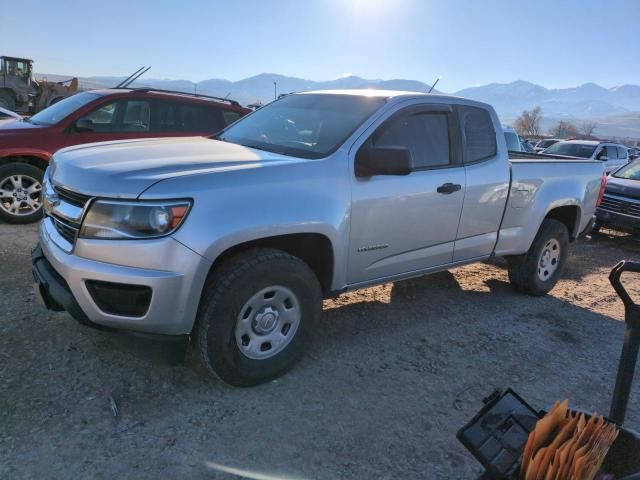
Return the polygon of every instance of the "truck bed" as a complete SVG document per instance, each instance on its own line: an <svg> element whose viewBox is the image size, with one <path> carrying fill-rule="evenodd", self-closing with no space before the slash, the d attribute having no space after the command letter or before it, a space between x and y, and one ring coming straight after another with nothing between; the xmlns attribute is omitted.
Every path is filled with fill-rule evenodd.
<svg viewBox="0 0 640 480"><path fill-rule="evenodd" d="M549 209L560 204L565 206L564 214L571 219L572 228L568 228L572 240L583 231L591 221L595 208L604 167L602 163L594 160L560 156L544 155L510 151L508 156L510 164L511 179L509 196L501 226L500 235L495 250L496 255L518 255L527 251Z"/></svg>
<svg viewBox="0 0 640 480"><path fill-rule="evenodd" d="M508 156L510 162L528 163L529 162L558 162L585 163L602 163L595 160L587 159L583 158L548 154L542 154L525 152L509 151Z"/></svg>

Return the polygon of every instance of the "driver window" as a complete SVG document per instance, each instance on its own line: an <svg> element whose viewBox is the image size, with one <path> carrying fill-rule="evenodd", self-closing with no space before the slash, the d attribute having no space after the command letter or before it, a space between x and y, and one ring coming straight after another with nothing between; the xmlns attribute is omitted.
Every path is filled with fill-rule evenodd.
<svg viewBox="0 0 640 480"><path fill-rule="evenodd" d="M85 117L93 122L95 132L99 133L104 132L111 132L115 131L117 102L112 102L98 108L90 113Z"/></svg>
<svg viewBox="0 0 640 480"><path fill-rule="evenodd" d="M429 112L408 114L391 120L388 124L383 125L369 140L373 146L388 147L407 147L411 153L416 168L430 168L447 166L451 163L450 156L448 120L448 114L442 113Z"/></svg>
<svg viewBox="0 0 640 480"><path fill-rule="evenodd" d="M616 159L617 157L617 152L615 148L616 147L607 146L603 146L598 154L596 158L599 160L609 160Z"/></svg>

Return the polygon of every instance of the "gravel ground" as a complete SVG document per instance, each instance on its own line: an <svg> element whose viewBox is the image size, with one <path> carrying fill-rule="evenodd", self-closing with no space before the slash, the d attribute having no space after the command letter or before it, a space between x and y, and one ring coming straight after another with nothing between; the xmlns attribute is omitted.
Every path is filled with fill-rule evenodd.
<svg viewBox="0 0 640 480"><path fill-rule="evenodd" d="M545 298L531 298L514 293L508 285L506 270L482 263L410 281L353 292L325 302L323 316L308 354L296 368L279 380L251 389L233 389L209 377L191 352L183 366L173 367L151 364L119 349L112 335L81 327L64 313L49 313L35 301L31 288L29 252L36 242L36 227L2 225L0 296L0 478L123 478L164 478L221 479L236 478L212 469L209 462L309 479L404 479L473 478L481 469L455 438L456 431L480 408L482 398L497 388L513 387L537 409L567 396L574 406L607 413L623 334L623 307L606 279L609 270L621 257L640 259L640 242L613 232L575 244L563 281ZM636 381L627 417L628 427L640 430L640 382ZM628 282L640 299L639 279ZM110 398L116 402L119 416L113 416Z"/></svg>

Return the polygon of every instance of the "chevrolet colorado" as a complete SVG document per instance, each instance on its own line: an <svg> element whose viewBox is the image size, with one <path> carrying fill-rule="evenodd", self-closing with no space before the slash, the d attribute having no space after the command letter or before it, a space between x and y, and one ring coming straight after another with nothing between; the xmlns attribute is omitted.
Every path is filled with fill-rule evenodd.
<svg viewBox="0 0 640 480"><path fill-rule="evenodd" d="M167 349L183 354L190 339L211 372L233 385L253 385L272 379L291 367L304 350L312 325L321 312L321 299L349 290L413 277L503 255L508 261L510 281L518 291L542 296L556 284L565 263L569 244L592 225L596 204L604 189L602 162L588 160L535 158L523 153L510 160L501 126L494 110L486 104L460 98L407 92L346 90L289 94L240 120L214 137L117 141L62 149L55 154L44 179L44 217L39 230L39 244L32 257L37 289L50 309L67 311L83 324L128 332L162 342Z"/></svg>

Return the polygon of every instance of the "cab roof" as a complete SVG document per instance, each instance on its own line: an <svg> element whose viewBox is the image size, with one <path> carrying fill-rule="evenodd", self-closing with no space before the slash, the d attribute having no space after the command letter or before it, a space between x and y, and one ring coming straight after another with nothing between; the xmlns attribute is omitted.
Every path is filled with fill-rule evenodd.
<svg viewBox="0 0 640 480"><path fill-rule="evenodd" d="M348 95L381 98L385 98L389 100L415 99L418 98L427 98L442 102L461 101L465 104L480 106L486 108L491 106L483 102L467 98L439 93L436 94L424 92L393 90L367 89L336 89L332 90L315 90L299 92L294 93L298 95L315 94Z"/></svg>
<svg viewBox="0 0 640 480"><path fill-rule="evenodd" d="M4 56L0 56L0 59L3 60L12 60L28 62L33 62L33 60L25 58L19 57Z"/></svg>

